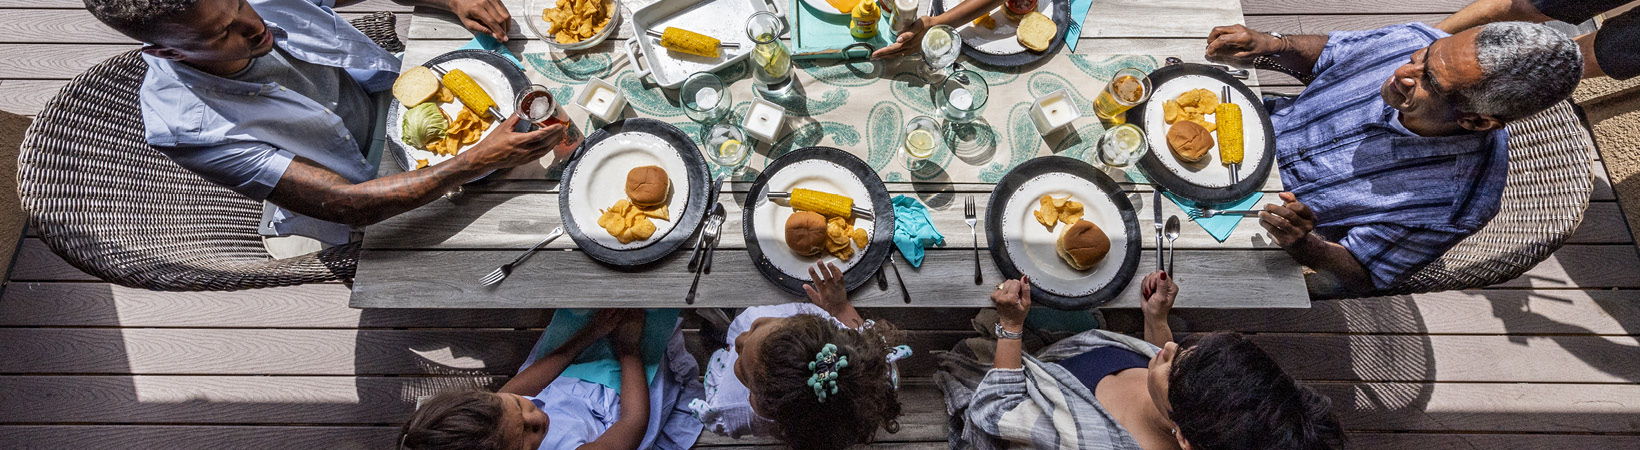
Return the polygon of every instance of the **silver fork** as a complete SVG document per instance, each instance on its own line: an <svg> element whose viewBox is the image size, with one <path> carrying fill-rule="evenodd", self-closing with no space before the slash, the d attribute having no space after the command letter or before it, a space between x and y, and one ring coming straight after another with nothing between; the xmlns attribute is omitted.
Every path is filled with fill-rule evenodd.
<svg viewBox="0 0 1640 450"><path fill-rule="evenodd" d="M701 242L707 244L702 262L695 267L695 275L690 288L686 296L686 304L694 304L698 283L702 274L710 269L712 252L715 251L715 245L721 226L725 219L726 213L721 206L713 207L712 214L705 226Z"/></svg>
<svg viewBox="0 0 1640 450"><path fill-rule="evenodd" d="M1209 218L1221 215L1237 214L1242 215L1257 215L1262 210L1231 210L1201 209L1187 208L1186 212L1189 217L1193 219Z"/></svg>
<svg viewBox="0 0 1640 450"><path fill-rule="evenodd" d="M500 282L510 275L515 266L521 262L545 244L561 236L564 232L563 227L561 226L551 231L547 237L533 246L513 261L499 267L482 278L480 281L480 286L490 286Z"/></svg>
<svg viewBox="0 0 1640 450"><path fill-rule="evenodd" d="M974 276L974 281L975 285L979 285L983 283L983 279L980 266L977 243L977 213L975 201L973 195L966 196L964 208L966 224L970 227L973 244Z"/></svg>

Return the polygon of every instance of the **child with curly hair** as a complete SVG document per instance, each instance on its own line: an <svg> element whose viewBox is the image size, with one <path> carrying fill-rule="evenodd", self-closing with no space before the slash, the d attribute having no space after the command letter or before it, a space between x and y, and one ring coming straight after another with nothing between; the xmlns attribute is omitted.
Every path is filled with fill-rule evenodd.
<svg viewBox="0 0 1640 450"><path fill-rule="evenodd" d="M416 450L625 449L685 450L691 447L704 427L682 407L701 397L696 360L684 350L675 311L607 310L589 314L560 309L537 345L541 352L552 349L537 361L534 353L523 369L495 393L475 390L443 392L423 402L403 428L399 448ZM598 345L608 336L609 349Z"/></svg>
<svg viewBox="0 0 1640 450"><path fill-rule="evenodd" d="M729 347L713 353L706 376L706 398L689 405L709 430L736 438L746 435L775 436L796 450L833 450L871 442L880 428L897 433L901 408L897 396L898 372L895 362L910 355L910 349L898 344L900 334L888 323L864 320L848 300L841 269L826 262L808 270L813 283L804 286L811 303L795 303L747 308L730 325L725 338Z"/></svg>

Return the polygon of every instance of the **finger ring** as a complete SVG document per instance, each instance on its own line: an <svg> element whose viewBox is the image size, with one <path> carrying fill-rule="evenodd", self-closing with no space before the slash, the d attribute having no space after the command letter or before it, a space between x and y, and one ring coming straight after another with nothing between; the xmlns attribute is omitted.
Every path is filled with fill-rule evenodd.
<svg viewBox="0 0 1640 450"><path fill-rule="evenodd" d="M996 290L1001 290L1005 288L1006 284L1006 282L1002 283L999 283L996 288Z"/></svg>

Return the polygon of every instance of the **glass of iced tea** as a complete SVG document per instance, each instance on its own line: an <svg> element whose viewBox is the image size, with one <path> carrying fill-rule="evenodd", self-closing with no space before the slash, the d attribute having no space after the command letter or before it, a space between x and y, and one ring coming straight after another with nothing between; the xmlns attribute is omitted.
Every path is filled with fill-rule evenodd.
<svg viewBox="0 0 1640 450"><path fill-rule="evenodd" d="M522 119L538 127L545 127L564 122L559 116L560 104L544 86L532 84L518 92L515 97L516 104L515 111Z"/></svg>
<svg viewBox="0 0 1640 450"><path fill-rule="evenodd" d="M1094 106L1096 116L1105 121L1117 123L1125 123L1125 112L1135 106L1145 101L1151 93L1152 86L1146 73L1134 68L1120 69L1097 97Z"/></svg>

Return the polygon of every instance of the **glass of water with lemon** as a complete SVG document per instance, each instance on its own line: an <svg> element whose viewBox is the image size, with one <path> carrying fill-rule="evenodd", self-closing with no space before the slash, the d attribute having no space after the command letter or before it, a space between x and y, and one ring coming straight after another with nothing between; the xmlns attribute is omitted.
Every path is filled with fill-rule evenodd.
<svg viewBox="0 0 1640 450"><path fill-rule="evenodd" d="M740 127L729 121L713 124L706 132L704 150L709 159L718 166L721 175L738 175L739 170L749 157L752 145L747 139L746 132Z"/></svg>
<svg viewBox="0 0 1640 450"><path fill-rule="evenodd" d="M936 163L929 160L944 146L939 127L939 123L929 116L918 116L909 120L905 126L901 145L902 161L905 168L914 175L934 173L941 169Z"/></svg>
<svg viewBox="0 0 1640 450"><path fill-rule="evenodd" d="M1145 155L1149 149L1144 132L1137 126L1133 124L1123 124L1111 128L1105 131L1099 140L1097 154L1101 162L1108 166L1120 168L1129 166Z"/></svg>

